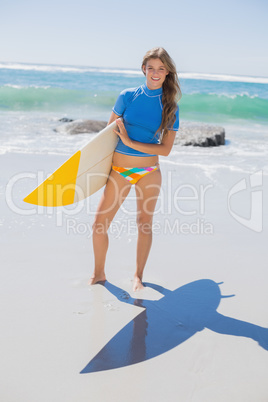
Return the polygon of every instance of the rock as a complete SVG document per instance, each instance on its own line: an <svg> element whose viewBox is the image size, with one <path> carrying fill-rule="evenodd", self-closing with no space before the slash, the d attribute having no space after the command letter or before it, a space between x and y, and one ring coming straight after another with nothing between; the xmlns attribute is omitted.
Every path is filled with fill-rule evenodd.
<svg viewBox="0 0 268 402"><path fill-rule="evenodd" d="M75 120L68 118L65 117L58 120L61 122L68 123L68 122L72 122Z"/></svg>
<svg viewBox="0 0 268 402"><path fill-rule="evenodd" d="M214 146L225 145L225 130L223 127L211 125L206 123L196 122L186 122L180 122L180 127L178 132L176 136L174 144L186 146L190 145L197 146L205 147Z"/></svg>
<svg viewBox="0 0 268 402"><path fill-rule="evenodd" d="M90 120L75 120L75 121L61 125L54 129L54 131L61 133L71 134L71 135L75 134L86 133L94 133L98 132L107 126L107 122L102 121Z"/></svg>
<svg viewBox="0 0 268 402"><path fill-rule="evenodd" d="M174 145L189 146L187 145L206 147L224 145L225 143L225 129L222 127L199 122L192 122L187 121L183 122L180 122L180 127L175 139ZM91 133L95 133L101 130L107 126L107 122L103 121L91 120L76 120L59 126L54 130L57 132L69 134Z"/></svg>

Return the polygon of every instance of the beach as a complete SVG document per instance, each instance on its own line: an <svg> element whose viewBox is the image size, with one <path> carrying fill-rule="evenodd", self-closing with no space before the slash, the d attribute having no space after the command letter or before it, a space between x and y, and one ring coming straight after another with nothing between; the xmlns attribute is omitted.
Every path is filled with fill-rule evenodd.
<svg viewBox="0 0 268 402"><path fill-rule="evenodd" d="M237 83L240 96L232 88L226 98L240 100L240 110L235 105L227 118L218 84L212 89L210 80L204 95L204 76L199 82L203 99L209 99L209 93L214 91L213 99L219 98L215 120L211 116L209 122L223 125L226 131L226 145L209 148L175 146L168 157L160 157L162 188L154 216L153 243L144 274L145 290L132 292L132 279L135 268L137 232L135 222L136 201L134 187L116 216L109 232L109 248L106 265L107 283L89 287L87 283L93 271L92 222L103 189L80 203L67 207L54 208L36 207L22 202L25 196L91 138L93 134L65 135L53 132L63 114L70 114L66 101L55 112L42 102L34 108L33 103L26 105L25 98L12 110L2 107L0 192L1 196L1 336L1 362L0 399L6 402L85 401L120 401L241 402L266 402L268 398L267 374L268 370L268 301L267 284L268 160L267 122L264 112L256 113L267 100L267 84L247 84L248 95ZM110 99L91 108L88 114L88 103L72 108L75 117L106 119L119 87L112 90L104 85L102 99ZM129 86L140 75L131 72L123 74L122 85ZM187 105L191 98L199 105L198 95L190 93L186 97L184 120L192 114ZM193 113L193 120L207 121L209 104L206 111ZM16 100L26 84L12 81L13 89L17 84ZM257 116L245 117L251 101ZM102 72L108 81L122 72Z"/></svg>

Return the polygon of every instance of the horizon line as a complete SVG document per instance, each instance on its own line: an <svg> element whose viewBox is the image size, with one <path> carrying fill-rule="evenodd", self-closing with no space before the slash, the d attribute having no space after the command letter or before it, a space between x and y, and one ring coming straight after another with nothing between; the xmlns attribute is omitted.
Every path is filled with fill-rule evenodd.
<svg viewBox="0 0 268 402"><path fill-rule="evenodd" d="M122 72L129 73L131 74L131 72L139 75L143 74L141 70L137 68L133 67L116 67L98 66L80 65L64 64L44 63L32 62L10 61L0 61L0 69L6 68L8 65L10 69L19 69L20 65L23 66L35 67L33 66L42 67L63 67L59 70L69 69L76 70L87 69L106 70ZM179 76L183 75L185 79L208 79L217 78L217 80L223 79L222 80L226 81L227 76L229 78L233 78L233 81L236 81L236 78L244 79L243 81L247 82L256 83L261 83L268 84L268 76L241 75L236 73L203 72L189 71L178 71ZM264 80L267 82L257 82L258 79ZM251 78L254 81L250 81Z"/></svg>

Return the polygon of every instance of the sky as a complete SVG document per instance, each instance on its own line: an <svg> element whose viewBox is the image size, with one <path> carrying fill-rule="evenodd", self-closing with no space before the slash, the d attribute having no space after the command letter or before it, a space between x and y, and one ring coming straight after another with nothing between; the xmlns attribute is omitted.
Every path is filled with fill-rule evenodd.
<svg viewBox="0 0 268 402"><path fill-rule="evenodd" d="M93 0L1 0L0 9L1 16L0 33L0 62L11 62L127 68L139 68L144 54L153 47L160 46L164 47L176 63L178 72L195 72L268 77L268 31L267 27L268 13L268 0L184 0L153 0Z"/></svg>

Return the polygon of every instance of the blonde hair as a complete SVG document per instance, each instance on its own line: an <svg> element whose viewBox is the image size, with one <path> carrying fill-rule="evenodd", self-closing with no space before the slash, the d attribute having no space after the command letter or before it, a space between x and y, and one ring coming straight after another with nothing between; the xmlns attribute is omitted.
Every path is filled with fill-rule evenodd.
<svg viewBox="0 0 268 402"><path fill-rule="evenodd" d="M176 117L175 115L177 107L177 102L181 99L182 95L181 91L178 77L175 64L174 62L165 49L161 47L155 47L147 52L144 57L142 63L141 67L144 74L143 68L147 63L151 59L160 59L169 73L166 77L162 87L163 92L162 95L162 105L163 103L162 118L161 125L157 131L161 133L163 138L167 133L169 127L172 127L175 121Z"/></svg>

